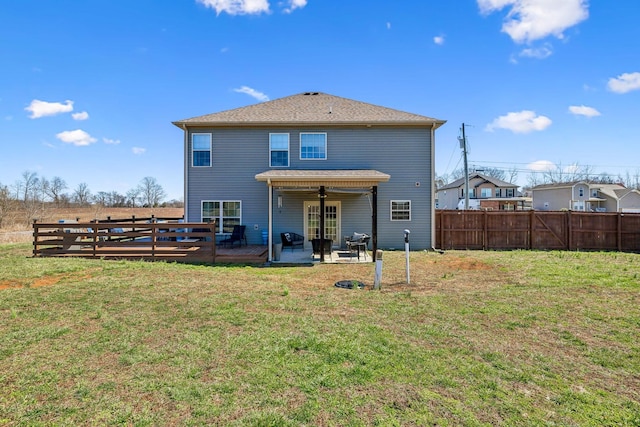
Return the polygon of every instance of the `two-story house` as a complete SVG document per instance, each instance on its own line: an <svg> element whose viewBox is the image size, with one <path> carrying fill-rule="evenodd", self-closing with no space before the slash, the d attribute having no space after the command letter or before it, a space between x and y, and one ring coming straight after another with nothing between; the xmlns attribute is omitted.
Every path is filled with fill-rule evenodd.
<svg viewBox="0 0 640 427"><path fill-rule="evenodd" d="M331 239L335 245L342 245L344 236L357 232L370 234L373 248L403 248L404 229L410 229L411 249L428 249L434 245L434 148L435 132L445 121L318 92L307 92L240 108L177 121L172 123L184 131L185 217L187 221L217 221L219 233L228 233L236 224L246 225L248 243L260 244L263 231L267 234L270 252L273 243L279 243L281 232L293 232L304 235L307 248L313 238Z"/></svg>
<svg viewBox="0 0 640 427"><path fill-rule="evenodd" d="M573 182L546 184L536 186L532 188L534 210L562 210L608 212L640 212L640 191L633 189L629 189L621 184L610 184L592 183L585 181L577 181Z"/></svg>
<svg viewBox="0 0 640 427"><path fill-rule="evenodd" d="M475 172L469 174L469 192L470 208L475 209L508 210L522 209L526 200L518 195L518 185L517 185ZM437 191L438 205L438 209L464 209L466 183L464 177L440 187Z"/></svg>

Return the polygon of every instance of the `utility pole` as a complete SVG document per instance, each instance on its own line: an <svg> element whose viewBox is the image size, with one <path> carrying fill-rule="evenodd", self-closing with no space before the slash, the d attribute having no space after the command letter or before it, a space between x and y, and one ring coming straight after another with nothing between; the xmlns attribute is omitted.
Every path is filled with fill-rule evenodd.
<svg viewBox="0 0 640 427"><path fill-rule="evenodd" d="M465 198L465 210L469 210L469 177L468 168L467 151L467 147L465 131L465 125L466 124L462 123L461 131L461 135L458 139L460 143L460 147L463 151L464 166L465 180L464 194Z"/></svg>

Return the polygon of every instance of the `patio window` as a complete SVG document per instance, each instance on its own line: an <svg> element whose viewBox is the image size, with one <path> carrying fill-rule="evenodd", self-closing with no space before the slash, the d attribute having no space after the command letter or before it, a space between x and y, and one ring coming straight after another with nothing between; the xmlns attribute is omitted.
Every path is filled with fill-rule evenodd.
<svg viewBox="0 0 640 427"><path fill-rule="evenodd" d="M300 159L305 160L325 160L327 157L327 133L300 133Z"/></svg>
<svg viewBox="0 0 640 427"><path fill-rule="evenodd" d="M231 233L235 225L241 225L241 201L202 201L202 222L216 221L215 232L218 233Z"/></svg>
<svg viewBox="0 0 640 427"><path fill-rule="evenodd" d="M195 167L211 167L211 134L195 133L197 134L192 134L192 165Z"/></svg>
<svg viewBox="0 0 640 427"><path fill-rule="evenodd" d="M411 200L391 200L391 221L411 221Z"/></svg>
<svg viewBox="0 0 640 427"><path fill-rule="evenodd" d="M270 167L289 167L289 133L269 133L270 161Z"/></svg>

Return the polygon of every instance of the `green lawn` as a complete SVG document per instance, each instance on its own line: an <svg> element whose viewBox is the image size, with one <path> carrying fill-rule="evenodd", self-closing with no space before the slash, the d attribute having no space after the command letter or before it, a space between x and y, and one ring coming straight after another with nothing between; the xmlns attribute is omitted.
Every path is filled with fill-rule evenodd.
<svg viewBox="0 0 640 427"><path fill-rule="evenodd" d="M276 426L539 425L640 426L640 255L613 253L535 252L411 252L411 285L406 285L404 252L385 252L381 291L337 289L333 285L338 280L357 280L372 285L375 265L321 265L310 267L191 266L178 264L70 259L31 258L29 244L0 245L0 425L201 425Z"/></svg>

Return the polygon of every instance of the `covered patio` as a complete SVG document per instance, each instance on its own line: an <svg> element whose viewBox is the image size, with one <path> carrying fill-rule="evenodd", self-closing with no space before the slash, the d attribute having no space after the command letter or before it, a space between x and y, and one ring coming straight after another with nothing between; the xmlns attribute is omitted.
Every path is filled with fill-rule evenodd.
<svg viewBox="0 0 640 427"><path fill-rule="evenodd" d="M256 180L266 182L268 191L268 211L269 215L268 226L268 261L274 261L273 250L275 241L273 231L273 192L274 188L280 190L309 190L316 191L320 204L320 212L324 212L325 200L328 191L343 190L353 190L368 191L371 195L371 243L368 254L370 261L375 261L375 255L377 248L377 191L379 182L386 182L390 179L390 175L374 170L271 170L255 175ZM333 250L330 256L321 257L317 256L319 262L338 262L342 257L353 262L353 256L344 255L338 250ZM319 230L325 230L324 215L320 215ZM319 233L320 247L324 247L325 239L324 233ZM308 251L309 259L310 258L312 252Z"/></svg>

